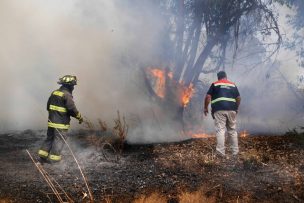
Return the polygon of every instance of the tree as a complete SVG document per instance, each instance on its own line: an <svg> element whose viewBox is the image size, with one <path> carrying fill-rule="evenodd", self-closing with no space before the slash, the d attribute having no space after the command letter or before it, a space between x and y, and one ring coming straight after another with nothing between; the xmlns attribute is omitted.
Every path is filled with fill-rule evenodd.
<svg viewBox="0 0 304 203"><path fill-rule="evenodd" d="M221 69L225 69L226 55L227 48L233 49L235 58L240 43L246 40L247 36L253 36L257 41L261 41L266 50L269 45L275 48L265 57L269 59L279 49L281 42L281 37L279 28L276 17L272 10L273 1L263 0L168 0L162 4L165 14L169 13L168 20L168 25L169 31L166 39L170 40L171 45L165 47L173 47L172 54L165 59L173 74L173 80L169 75L169 69L165 68L157 83L162 85L162 94L155 94L155 89L151 88L153 81L146 76L146 83L149 87L149 91L152 97L156 98L163 108L163 112L167 115L183 125L183 114L185 106L183 103L179 102L184 95L184 87L190 88L198 83L200 74L205 74L217 71ZM276 35L276 41L269 41Z"/></svg>
<svg viewBox="0 0 304 203"><path fill-rule="evenodd" d="M286 5L295 11L295 14L292 16L290 15L286 16L289 18L289 24L296 30L293 34L291 39L290 39L285 43L285 47L294 51L295 51L298 57L297 61L300 66L304 68L304 19L304 15L302 11L304 10L304 1L302 0L281 0L280 3Z"/></svg>
<svg viewBox="0 0 304 203"><path fill-rule="evenodd" d="M173 19L172 17L170 34L173 38L172 42L174 46L175 57L172 59L174 79L178 81L183 81L187 86L191 83L195 84L198 82L200 74L214 72L224 66L226 50L228 46L233 44L235 53L238 48L239 38L251 35L258 35L261 40L267 40L273 34L277 34L277 41L274 43L276 47L272 54L277 51L280 46L281 41L281 37L276 18L271 9L272 1L252 0L185 0L171 1L167 4L167 9L173 11ZM216 58L216 65L211 69L206 69L205 64L210 57ZM245 24L252 21L254 22L252 27L247 28Z"/></svg>

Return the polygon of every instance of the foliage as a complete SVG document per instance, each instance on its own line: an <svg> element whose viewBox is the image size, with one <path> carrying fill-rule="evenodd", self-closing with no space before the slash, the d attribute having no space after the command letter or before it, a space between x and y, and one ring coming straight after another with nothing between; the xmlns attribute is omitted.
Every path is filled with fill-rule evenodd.
<svg viewBox="0 0 304 203"><path fill-rule="evenodd" d="M297 56L297 61L300 66L304 68L304 19L304 15L302 11L304 10L304 1L302 0L281 0L280 3L286 5L294 11L294 15L287 15L289 24L296 30L293 34L291 39L288 39L284 46L288 48L289 49L295 51L295 52Z"/></svg>
<svg viewBox="0 0 304 203"><path fill-rule="evenodd" d="M224 68L226 52L227 48L233 47L235 53L237 52L240 38L244 39L249 36L256 36L261 40L267 42L273 35L277 35L277 41L272 44L276 47L270 55L277 51L281 42L281 37L276 17L273 13L271 7L273 1L249 0L180 0L176 1L168 0L164 7L172 14L168 20L170 40L173 44L174 56L168 59L168 64L173 64L174 79L184 81L186 85L192 83L196 84L201 73L210 73ZM206 63L209 59L213 65L208 70Z"/></svg>
<svg viewBox="0 0 304 203"><path fill-rule="evenodd" d="M304 127L301 127L300 130L294 129L290 130L284 134L288 136L289 136L294 139L295 142L299 144L304 145L304 130L303 132Z"/></svg>

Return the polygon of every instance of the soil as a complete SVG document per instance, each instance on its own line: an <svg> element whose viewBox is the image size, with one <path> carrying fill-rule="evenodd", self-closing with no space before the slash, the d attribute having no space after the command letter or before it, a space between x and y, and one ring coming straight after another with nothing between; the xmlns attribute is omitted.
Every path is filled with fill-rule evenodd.
<svg viewBox="0 0 304 203"><path fill-rule="evenodd" d="M142 145L131 145L125 144L123 151L115 150L109 145L102 148L96 145L92 147L87 137L74 135L69 138L69 142L78 160L84 171L94 197L95 202L131 202L156 193L167 202L182 202L182 194L198 194L208 202L304 202L304 146L291 136L251 136L239 139L241 152L239 156L224 158L214 155L215 143L215 138L193 139L177 143ZM43 202L58 202L55 196L27 154L26 149L36 156L36 152L45 137L44 132L28 131L0 135L0 202L20 202L24 203ZM69 152L66 148L63 152L63 160L56 164L44 164L43 167L62 187L72 198L76 202L89 202L86 189L78 169Z"/></svg>

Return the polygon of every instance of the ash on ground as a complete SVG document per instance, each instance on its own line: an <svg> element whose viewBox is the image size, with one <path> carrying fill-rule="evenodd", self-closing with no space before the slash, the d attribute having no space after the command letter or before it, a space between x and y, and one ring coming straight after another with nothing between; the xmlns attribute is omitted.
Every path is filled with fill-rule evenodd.
<svg viewBox="0 0 304 203"><path fill-rule="evenodd" d="M122 151L118 150L110 144L106 144L98 146L91 146L89 140L83 136L76 135L69 137L69 141L88 179L89 184L96 202L140 202L149 202L147 197L157 196L160 202L233 202L304 202L304 186L303 182L304 174L304 150L303 145L291 136L260 136L239 138L241 152L238 159L221 159L214 156L215 144L215 138L199 139L192 139L177 143L173 143L142 145L125 145ZM44 132L27 131L0 135L0 202L58 202L26 153L26 148L34 155L45 137ZM69 152L65 149L63 153L63 161L55 165L43 164L45 169L64 189L76 202L88 202L86 189L78 169Z"/></svg>

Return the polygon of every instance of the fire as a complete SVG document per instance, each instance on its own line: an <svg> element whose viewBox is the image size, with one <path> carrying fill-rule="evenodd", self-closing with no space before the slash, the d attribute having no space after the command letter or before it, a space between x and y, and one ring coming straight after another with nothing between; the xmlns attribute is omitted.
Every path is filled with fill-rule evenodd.
<svg viewBox="0 0 304 203"><path fill-rule="evenodd" d="M168 77L171 79L173 79L173 72L168 72Z"/></svg>
<svg viewBox="0 0 304 203"><path fill-rule="evenodd" d="M165 94L165 80L166 80L165 76L165 72L162 70L154 68L149 68L150 73L156 78L155 85L155 92L160 98L164 98Z"/></svg>
<svg viewBox="0 0 304 203"><path fill-rule="evenodd" d="M189 102L194 92L193 84L192 83L188 86L190 87L183 87L182 100L182 104L185 108Z"/></svg>
<svg viewBox="0 0 304 203"><path fill-rule="evenodd" d="M191 137L194 138L207 138L214 137L214 135L207 134L203 133L199 133L197 134L192 134Z"/></svg>
<svg viewBox="0 0 304 203"><path fill-rule="evenodd" d="M247 137L251 134L247 133L249 132L245 130L241 132L240 131L239 136L242 138Z"/></svg>
<svg viewBox="0 0 304 203"><path fill-rule="evenodd" d="M194 131L190 130L188 131L183 131L183 134L189 137L194 138L208 138L213 137L216 135L210 134L208 134L201 131L203 130Z"/></svg>
<svg viewBox="0 0 304 203"><path fill-rule="evenodd" d="M171 72L167 72L167 77L165 74L166 72L163 70L156 68L149 68L148 70L150 71L151 75L155 77L156 78L155 83L155 93L156 93L158 97L163 98L165 97L165 91L166 79L168 78L172 79L173 77L173 73Z"/></svg>
<svg viewBox="0 0 304 203"><path fill-rule="evenodd" d="M166 80L168 79L172 80L173 78L173 72L167 72L164 70L157 68L153 68L151 67L147 69L150 73L155 79L154 89L157 96L161 98L164 98L166 93ZM183 82L179 82L178 85L178 86L181 91L181 103L185 108L190 101L190 100L194 92L194 88L192 82L188 87L183 84Z"/></svg>

